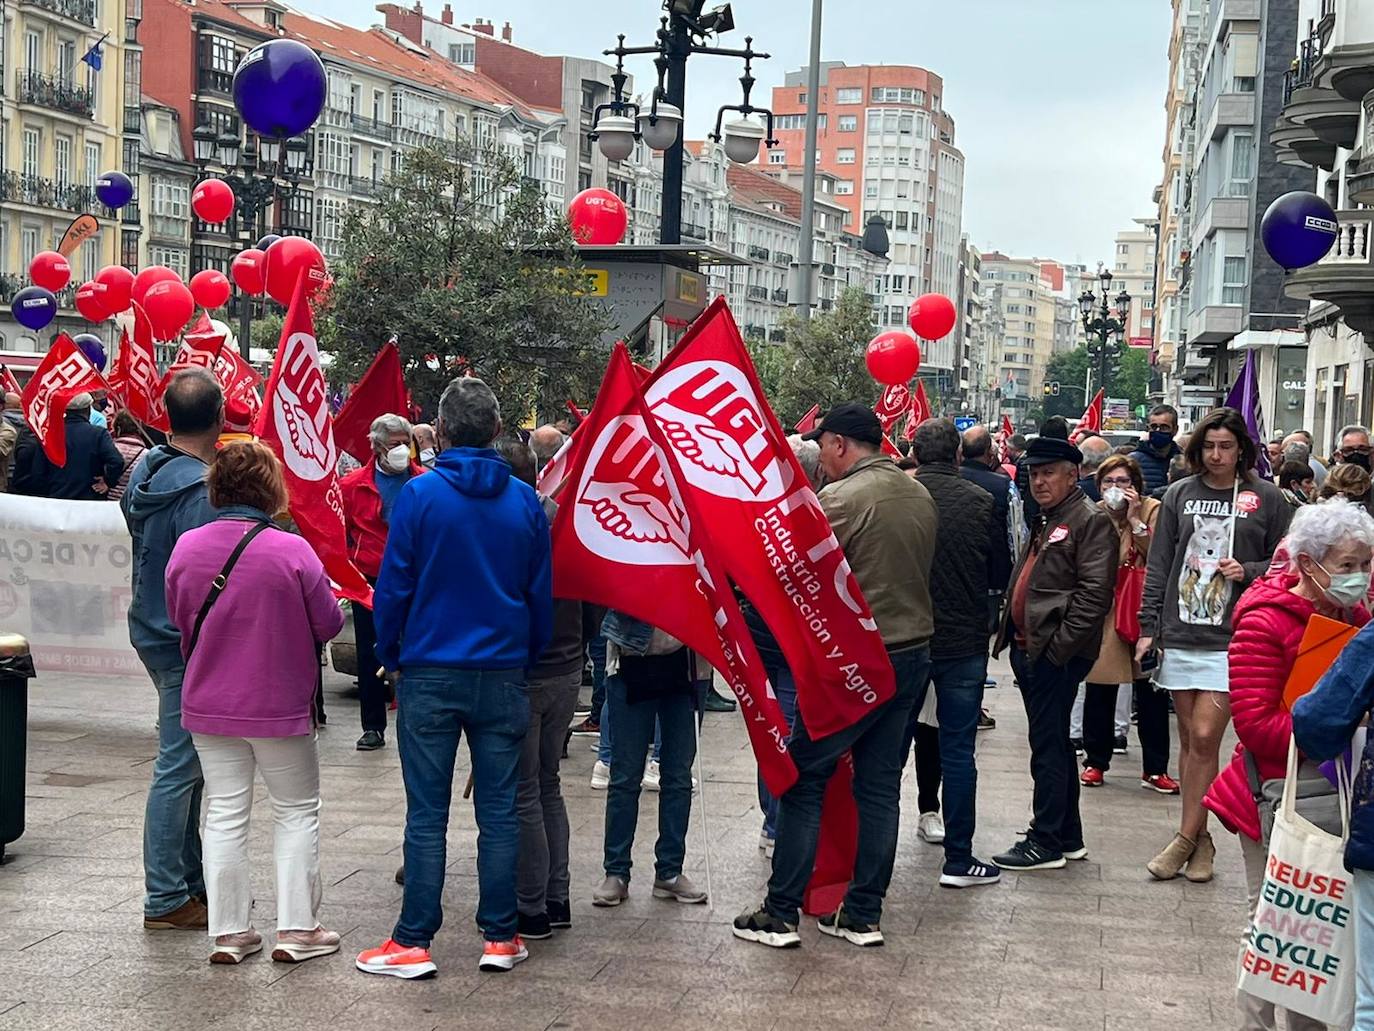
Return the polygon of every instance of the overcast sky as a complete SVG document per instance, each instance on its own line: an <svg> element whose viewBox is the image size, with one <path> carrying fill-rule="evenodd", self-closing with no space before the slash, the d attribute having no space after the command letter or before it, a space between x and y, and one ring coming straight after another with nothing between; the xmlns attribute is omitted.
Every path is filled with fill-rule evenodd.
<svg viewBox="0 0 1374 1031"><path fill-rule="evenodd" d="M908 64L926 67L944 77L944 106L956 120L956 142L967 158L963 226L978 247L1084 263L1111 262L1114 233L1155 210L1150 194L1161 173L1170 4L1163 0L929 0L827 0L821 59L856 64ZM656 0L452 0L457 22L511 20L515 43L541 52L596 56L623 31L630 45L651 43L661 7ZM756 64L755 102L766 103L786 71L800 68L808 57L810 6L805 0L733 0L736 28L721 44L740 48L747 33L774 58ZM689 61L687 129L694 139L709 131L719 105L739 102L739 61L701 56ZM291 0L299 8L362 26L381 22L373 0ZM652 65L632 67L638 89L652 84ZM425 0L426 13L438 16L443 0Z"/></svg>

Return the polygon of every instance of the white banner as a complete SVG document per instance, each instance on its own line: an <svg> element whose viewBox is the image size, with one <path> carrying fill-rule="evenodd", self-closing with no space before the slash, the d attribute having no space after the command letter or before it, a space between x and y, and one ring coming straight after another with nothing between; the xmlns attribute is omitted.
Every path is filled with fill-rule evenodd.
<svg viewBox="0 0 1374 1031"><path fill-rule="evenodd" d="M128 638L127 613L131 598L131 541L118 504L112 502L52 500L0 494L0 631L19 633L27 639L38 670L147 678Z"/></svg>

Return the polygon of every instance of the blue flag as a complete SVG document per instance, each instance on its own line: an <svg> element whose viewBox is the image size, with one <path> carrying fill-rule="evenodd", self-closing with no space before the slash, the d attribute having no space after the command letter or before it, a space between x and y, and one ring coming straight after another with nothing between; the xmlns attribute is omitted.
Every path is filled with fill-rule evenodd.
<svg viewBox="0 0 1374 1031"><path fill-rule="evenodd" d="M108 32L104 36L90 47L81 58L81 61L97 72L102 69L103 61L102 46L108 36Z"/></svg>

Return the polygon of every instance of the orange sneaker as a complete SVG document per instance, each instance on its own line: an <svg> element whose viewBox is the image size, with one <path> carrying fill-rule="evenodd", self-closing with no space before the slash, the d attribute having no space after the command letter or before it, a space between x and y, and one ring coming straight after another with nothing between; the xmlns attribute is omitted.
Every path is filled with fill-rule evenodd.
<svg viewBox="0 0 1374 1031"><path fill-rule="evenodd" d="M409 979L431 977L438 971L427 948L405 946L389 938L380 947L363 951L356 958L356 967L363 972L388 975Z"/></svg>
<svg viewBox="0 0 1374 1031"><path fill-rule="evenodd" d="M479 963L479 971L502 972L508 971L528 958L528 953L520 937L516 935L512 940L503 942L485 941L484 946L484 954Z"/></svg>

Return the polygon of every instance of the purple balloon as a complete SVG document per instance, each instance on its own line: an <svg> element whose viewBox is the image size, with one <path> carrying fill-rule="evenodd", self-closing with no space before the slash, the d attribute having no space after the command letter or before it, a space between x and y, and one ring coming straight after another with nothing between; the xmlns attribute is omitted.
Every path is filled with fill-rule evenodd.
<svg viewBox="0 0 1374 1031"><path fill-rule="evenodd" d="M260 238L256 245L256 249L265 252L270 247L281 239L281 235L270 233Z"/></svg>
<svg viewBox="0 0 1374 1031"><path fill-rule="evenodd" d="M82 352L101 373L105 370L107 362L107 356L103 342L99 336L91 333L84 333L73 336L73 341Z"/></svg>
<svg viewBox="0 0 1374 1031"><path fill-rule="evenodd" d="M268 41L249 51L235 70L232 86L233 101L246 123L260 135L271 138L286 138L303 134L317 121L324 107L327 89L326 75L322 62L312 49L297 40L280 38Z"/></svg>
<svg viewBox="0 0 1374 1031"><path fill-rule="evenodd" d="M56 316L58 308L58 302L53 292L37 286L29 286L19 290L14 296L10 307L15 320L28 329L36 331L42 329L51 323Z"/></svg>
<svg viewBox="0 0 1374 1031"><path fill-rule="evenodd" d="M1277 197L1266 210L1261 223L1261 236L1264 247L1274 261L1286 270L1304 268L1320 260L1330 249L1336 238L1339 226L1336 214L1328 203L1314 192L1293 191Z"/></svg>
<svg viewBox="0 0 1374 1031"><path fill-rule="evenodd" d="M132 200L134 193L134 185L129 177L118 169L101 174L96 181L95 192L98 199L108 208L119 209L126 205Z"/></svg>

